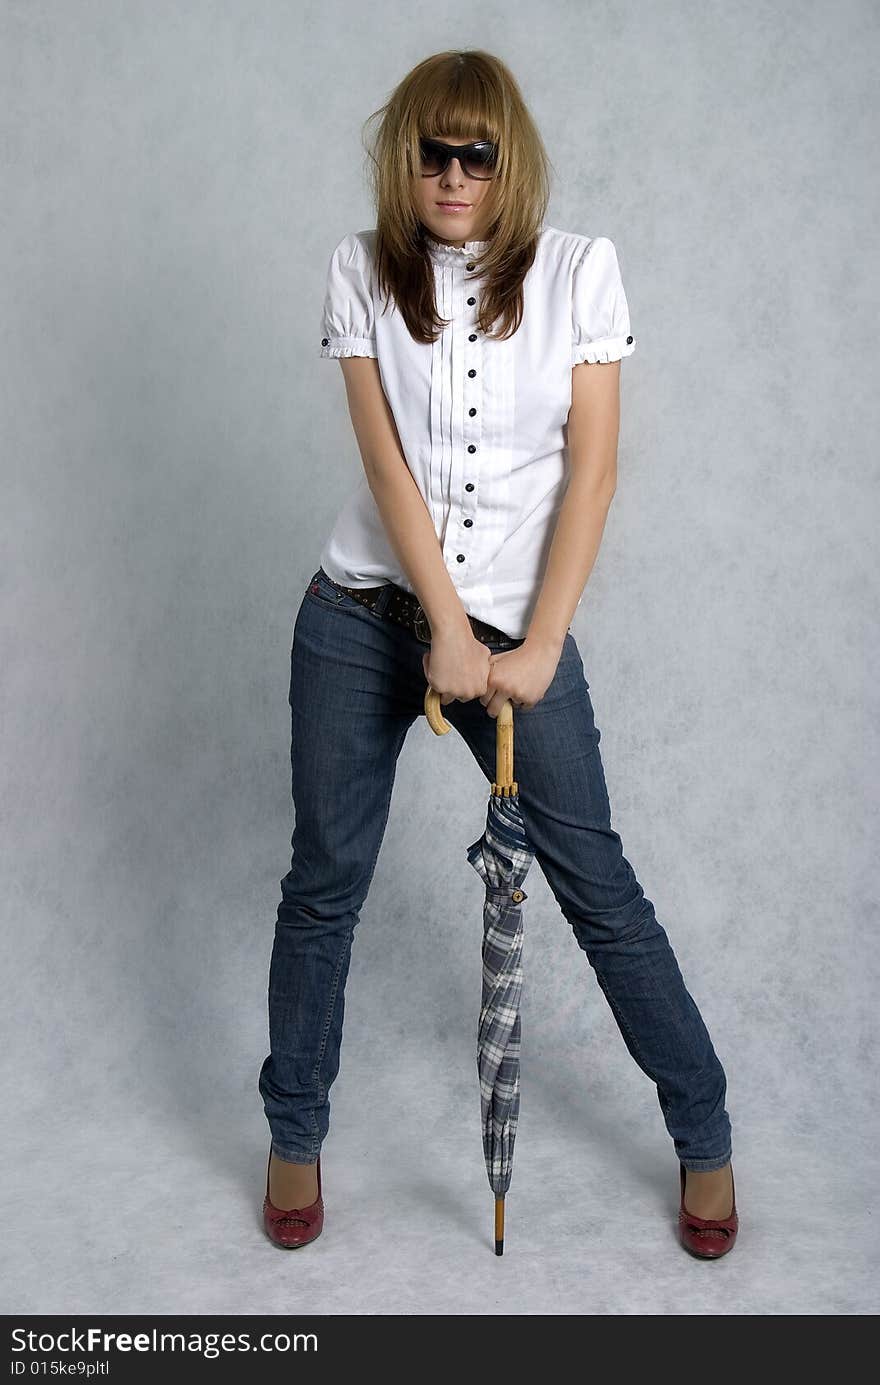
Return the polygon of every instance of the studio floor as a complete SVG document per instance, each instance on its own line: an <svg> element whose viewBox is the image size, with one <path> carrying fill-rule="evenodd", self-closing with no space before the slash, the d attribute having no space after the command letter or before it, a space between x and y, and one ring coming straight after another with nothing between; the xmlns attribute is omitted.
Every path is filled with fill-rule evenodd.
<svg viewBox="0 0 880 1385"><path fill-rule="evenodd" d="M870 1211L868 1150L850 1159L844 1174L820 1137L789 1142L784 1170L773 1161L773 1129L740 1133L734 1161L741 1225L736 1247L718 1263L695 1260L677 1243L678 1167L648 1083L602 1101L574 1104L562 1121L550 1081L540 1090L531 1071L529 1105L523 1110L507 1204L505 1254L493 1251L493 1208L474 1113L453 1080L440 1086L435 1114L426 1119L418 1064L368 1081L355 1060L336 1086L338 1113L322 1157L326 1226L316 1242L293 1253L277 1249L263 1234L260 1213L269 1145L244 1072L239 1087L186 1114L144 1104L133 1089L120 1099L116 1120L84 1101L53 1113L48 1131L36 1105L5 1144L3 1313L10 1314L265 1314L446 1315L863 1314L877 1311L876 1227ZM410 1113L395 1125L385 1117L389 1109Z"/></svg>

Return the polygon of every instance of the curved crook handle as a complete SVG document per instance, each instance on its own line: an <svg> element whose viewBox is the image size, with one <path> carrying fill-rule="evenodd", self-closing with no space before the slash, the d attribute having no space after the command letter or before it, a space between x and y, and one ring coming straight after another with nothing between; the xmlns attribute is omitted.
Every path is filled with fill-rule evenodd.
<svg viewBox="0 0 880 1385"><path fill-rule="evenodd" d="M443 715L439 692L428 684L424 700L425 715L432 730L438 735L444 735L453 728ZM503 743L507 745L511 741L513 722L513 708L511 700L506 698L496 719L496 736L499 749Z"/></svg>
<svg viewBox="0 0 880 1385"><path fill-rule="evenodd" d="M445 718L442 712L439 692L429 685L427 686L424 702L425 714L429 725L436 735L446 734L452 729L451 724Z"/></svg>

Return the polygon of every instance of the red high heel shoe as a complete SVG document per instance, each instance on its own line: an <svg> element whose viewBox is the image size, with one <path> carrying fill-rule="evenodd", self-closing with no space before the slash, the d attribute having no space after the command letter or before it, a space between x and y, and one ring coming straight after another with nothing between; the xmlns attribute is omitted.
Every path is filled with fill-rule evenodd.
<svg viewBox="0 0 880 1385"><path fill-rule="evenodd" d="M303 1208L279 1209L272 1204L269 1197L269 1175L272 1153L271 1148L267 1168L266 1192L263 1205L263 1220L266 1233L275 1244L286 1249L301 1247L316 1239L323 1227L324 1213L321 1178L320 1155L317 1160L317 1176L318 1196L313 1203Z"/></svg>
<svg viewBox="0 0 880 1385"><path fill-rule="evenodd" d="M719 1258L731 1250L735 1242L739 1226L735 1197L735 1188L731 1167L732 1209L730 1216L724 1219L704 1219L688 1211L685 1206L686 1168L680 1163L680 1176L681 1196L678 1223L680 1241L684 1248L696 1256L711 1259Z"/></svg>

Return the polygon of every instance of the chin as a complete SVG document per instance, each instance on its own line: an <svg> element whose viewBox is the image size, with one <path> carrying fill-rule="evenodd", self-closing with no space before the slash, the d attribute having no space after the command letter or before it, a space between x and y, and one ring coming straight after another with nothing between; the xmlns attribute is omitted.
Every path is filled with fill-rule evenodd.
<svg viewBox="0 0 880 1385"><path fill-rule="evenodd" d="M435 223L433 233L440 238L455 239L459 240L475 238L473 232L474 220L470 217L451 217L442 217L439 222Z"/></svg>

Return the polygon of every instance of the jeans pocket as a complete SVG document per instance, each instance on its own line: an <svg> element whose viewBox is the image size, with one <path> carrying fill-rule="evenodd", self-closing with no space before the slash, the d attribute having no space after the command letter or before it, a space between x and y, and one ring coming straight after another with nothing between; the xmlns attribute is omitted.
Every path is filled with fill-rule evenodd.
<svg viewBox="0 0 880 1385"><path fill-rule="evenodd" d="M341 609L365 610L364 605L341 588L320 568L310 579L305 594L315 600L321 605Z"/></svg>

